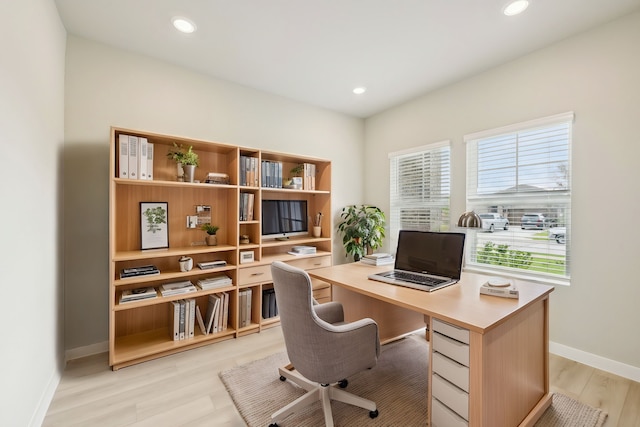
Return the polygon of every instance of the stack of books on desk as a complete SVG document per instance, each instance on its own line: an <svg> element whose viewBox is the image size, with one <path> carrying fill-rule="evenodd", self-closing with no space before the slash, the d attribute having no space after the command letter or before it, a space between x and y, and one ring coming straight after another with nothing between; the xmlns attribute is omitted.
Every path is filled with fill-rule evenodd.
<svg viewBox="0 0 640 427"><path fill-rule="evenodd" d="M503 278L496 277L492 277L485 283L480 287L480 294L496 296L515 299L519 299L519 292L516 286L511 280Z"/></svg>
<svg viewBox="0 0 640 427"><path fill-rule="evenodd" d="M123 291L120 299L120 303L123 303L148 299L152 299L157 297L157 293L155 287L147 287L143 288L140 288L128 290Z"/></svg>
<svg viewBox="0 0 640 427"><path fill-rule="evenodd" d="M152 265L145 266L135 267L122 269L120 275L120 279L130 278L151 275L156 275L161 274L159 270L156 266Z"/></svg>
<svg viewBox="0 0 640 427"><path fill-rule="evenodd" d="M176 295L193 292L197 292L197 288L189 281L184 281L178 282L164 284L159 287L163 297Z"/></svg>
<svg viewBox="0 0 640 427"><path fill-rule="evenodd" d="M219 288L228 286L232 285L232 280L229 276L225 275L221 275L213 277L198 280L196 285L203 290L207 290Z"/></svg>
<svg viewBox="0 0 640 427"><path fill-rule="evenodd" d="M395 261L394 257L390 254L386 253L376 253L367 255L361 258L361 262L366 264L378 266L387 265L393 265Z"/></svg>
<svg viewBox="0 0 640 427"><path fill-rule="evenodd" d="M293 246L289 252L289 254L296 255L316 254L316 247L312 246L295 245L297 246Z"/></svg>

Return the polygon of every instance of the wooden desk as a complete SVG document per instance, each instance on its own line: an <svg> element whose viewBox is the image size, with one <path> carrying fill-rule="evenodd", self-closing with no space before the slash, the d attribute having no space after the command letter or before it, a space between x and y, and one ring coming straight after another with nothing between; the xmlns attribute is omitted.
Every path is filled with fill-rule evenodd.
<svg viewBox="0 0 640 427"><path fill-rule="evenodd" d="M430 293L369 280L367 276L373 272L388 270L390 267L374 267L358 263L351 263L309 271L310 276L331 283L334 287L334 299L343 303L347 319L354 317L373 317L386 337L395 332L408 332L420 321L426 321L429 325L445 323L455 326L468 335L468 409L468 425L472 427L519 426L532 426L551 403L548 376L548 335L549 295L553 287L517 280L520 298L516 300L479 294L479 287L487 280L488 276L464 272L460 283ZM432 385L434 380L433 363L434 330L432 326L429 331L430 346L428 388L427 393L430 419L433 413Z"/></svg>

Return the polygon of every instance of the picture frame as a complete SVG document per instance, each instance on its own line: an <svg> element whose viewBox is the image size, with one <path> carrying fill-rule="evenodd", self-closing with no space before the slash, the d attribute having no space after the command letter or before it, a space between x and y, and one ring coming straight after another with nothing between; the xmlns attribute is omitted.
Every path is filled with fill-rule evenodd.
<svg viewBox="0 0 640 427"><path fill-rule="evenodd" d="M140 202L140 216L141 250L156 249L169 248L168 233L168 202Z"/></svg>

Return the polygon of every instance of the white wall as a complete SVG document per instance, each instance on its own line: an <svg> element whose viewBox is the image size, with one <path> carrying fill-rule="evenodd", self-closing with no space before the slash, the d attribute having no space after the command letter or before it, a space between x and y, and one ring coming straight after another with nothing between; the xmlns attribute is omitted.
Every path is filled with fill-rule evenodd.
<svg viewBox="0 0 640 427"><path fill-rule="evenodd" d="M463 213L465 206L465 165L463 135L474 132L569 111L575 111L573 147L572 247L571 260L572 278L570 287L557 287L551 295L550 339L575 355L586 352L605 365L637 375L640 370L640 341L635 328L640 324L640 280L636 269L640 253L640 228L634 225L633 219L640 209L638 186L640 182L640 130L638 126L640 118L640 12L621 19L430 94L366 120L365 200L388 210L388 152L448 139L452 140L452 213Z"/></svg>
<svg viewBox="0 0 640 427"><path fill-rule="evenodd" d="M63 139L65 33L53 2L49 0L22 0L13 2L5 1L0 4L0 15L4 18L0 30L0 138L3 161L0 170L0 195L2 202L0 213L0 278L4 299L0 313L0 323L3 327L0 357L0 426L39 425L44 417L50 399L59 381L63 364L62 293L61 215L62 211L61 158Z"/></svg>
<svg viewBox="0 0 640 427"><path fill-rule="evenodd" d="M250 147L315 156L332 160L334 218L345 204L359 203L363 193L362 157L364 138L364 121L207 77L176 66L116 49L70 35L67 43L65 122L65 196L66 258L65 265L66 349L71 350L90 347L108 340L108 174L110 125L214 141L228 142ZM335 262L343 262L342 249L339 243L336 248Z"/></svg>

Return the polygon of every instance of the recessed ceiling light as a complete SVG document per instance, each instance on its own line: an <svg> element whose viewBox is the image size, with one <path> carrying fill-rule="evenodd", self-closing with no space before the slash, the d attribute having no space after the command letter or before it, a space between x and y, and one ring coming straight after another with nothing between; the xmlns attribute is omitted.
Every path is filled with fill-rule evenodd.
<svg viewBox="0 0 640 427"><path fill-rule="evenodd" d="M193 33L196 29L197 28L195 24L190 20L186 18L182 17L175 17L171 20L175 28L180 31L184 33Z"/></svg>
<svg viewBox="0 0 640 427"><path fill-rule="evenodd" d="M364 87L357 87L353 89L353 93L359 95L365 93L367 89Z"/></svg>
<svg viewBox="0 0 640 427"><path fill-rule="evenodd" d="M528 7L529 3L527 0L516 0L511 2L503 8L503 13L508 16L513 16L522 13Z"/></svg>

